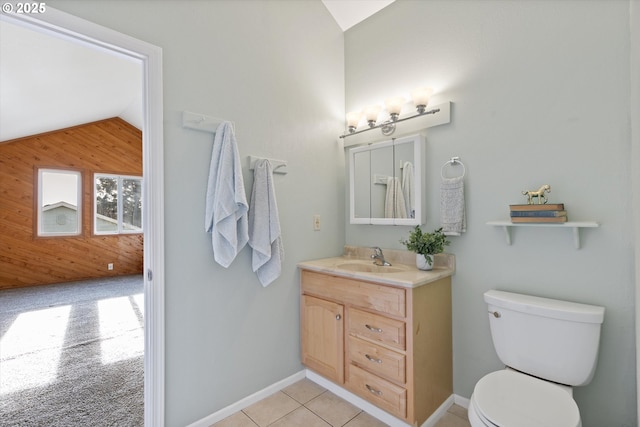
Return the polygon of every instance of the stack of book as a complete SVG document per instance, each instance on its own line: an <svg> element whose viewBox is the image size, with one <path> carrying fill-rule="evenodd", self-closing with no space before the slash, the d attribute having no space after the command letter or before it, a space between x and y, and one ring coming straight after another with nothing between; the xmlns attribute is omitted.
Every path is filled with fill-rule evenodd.
<svg viewBox="0 0 640 427"><path fill-rule="evenodd" d="M558 204L528 204L510 205L510 215L512 223L562 223L567 222L567 213L562 202Z"/></svg>

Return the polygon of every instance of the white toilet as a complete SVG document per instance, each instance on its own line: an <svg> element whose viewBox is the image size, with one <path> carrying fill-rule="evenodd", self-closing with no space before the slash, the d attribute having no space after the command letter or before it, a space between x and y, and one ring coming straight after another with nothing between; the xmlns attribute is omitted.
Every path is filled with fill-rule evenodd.
<svg viewBox="0 0 640 427"><path fill-rule="evenodd" d="M471 397L468 412L471 427L581 427L579 408L572 396L572 387L586 385L591 381L596 368L601 328L605 311L603 307L575 303L494 290L484 293L484 299L488 306L490 328L495 349L501 361L506 365L506 369L490 373L479 380Z"/></svg>

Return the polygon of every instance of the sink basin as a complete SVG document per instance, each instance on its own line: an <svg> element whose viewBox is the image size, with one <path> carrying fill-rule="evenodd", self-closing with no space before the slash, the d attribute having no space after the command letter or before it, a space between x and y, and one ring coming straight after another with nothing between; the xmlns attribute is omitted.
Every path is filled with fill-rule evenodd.
<svg viewBox="0 0 640 427"><path fill-rule="evenodd" d="M376 265L372 263L362 262L347 262L336 265L336 268L339 269L357 272L366 272L379 274L390 273L396 273L406 271L406 268L395 266L382 266Z"/></svg>

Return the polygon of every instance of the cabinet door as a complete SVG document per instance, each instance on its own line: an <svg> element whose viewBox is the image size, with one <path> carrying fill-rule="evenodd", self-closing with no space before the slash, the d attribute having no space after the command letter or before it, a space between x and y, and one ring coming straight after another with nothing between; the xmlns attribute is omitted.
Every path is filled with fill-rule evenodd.
<svg viewBox="0 0 640 427"><path fill-rule="evenodd" d="M306 366L327 378L339 384L344 383L344 306L328 301L306 295L302 295L301 328L302 361Z"/></svg>

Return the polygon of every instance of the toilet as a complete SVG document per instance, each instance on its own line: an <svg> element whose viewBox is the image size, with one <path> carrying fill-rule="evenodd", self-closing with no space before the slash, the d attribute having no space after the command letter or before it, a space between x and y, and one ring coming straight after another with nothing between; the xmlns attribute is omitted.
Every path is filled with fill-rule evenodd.
<svg viewBox="0 0 640 427"><path fill-rule="evenodd" d="M490 373L479 380L470 399L468 417L472 427L581 427L580 411L573 398L572 387L587 385L592 379L596 368L601 330L605 309L601 307L495 290L484 293L484 300L488 304L489 322L492 338L498 357L506 365L505 369Z"/></svg>

